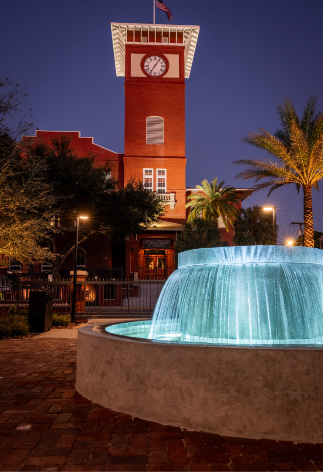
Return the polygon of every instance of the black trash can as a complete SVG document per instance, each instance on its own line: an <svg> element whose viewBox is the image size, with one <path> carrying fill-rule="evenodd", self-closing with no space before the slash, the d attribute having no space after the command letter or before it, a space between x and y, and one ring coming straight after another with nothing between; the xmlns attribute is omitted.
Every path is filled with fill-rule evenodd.
<svg viewBox="0 0 323 472"><path fill-rule="evenodd" d="M29 315L28 315L30 330L36 332L42 332L48 330L52 328L53 297L52 291L39 290L37 291L31 291L29 295Z"/></svg>

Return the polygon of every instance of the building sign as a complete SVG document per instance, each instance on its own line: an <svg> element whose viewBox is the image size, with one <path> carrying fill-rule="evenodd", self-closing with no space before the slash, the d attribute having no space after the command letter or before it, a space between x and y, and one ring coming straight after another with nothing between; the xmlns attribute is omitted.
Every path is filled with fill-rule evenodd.
<svg viewBox="0 0 323 472"><path fill-rule="evenodd" d="M146 249L169 249L170 247L170 240L162 239L144 239L143 242L143 248Z"/></svg>

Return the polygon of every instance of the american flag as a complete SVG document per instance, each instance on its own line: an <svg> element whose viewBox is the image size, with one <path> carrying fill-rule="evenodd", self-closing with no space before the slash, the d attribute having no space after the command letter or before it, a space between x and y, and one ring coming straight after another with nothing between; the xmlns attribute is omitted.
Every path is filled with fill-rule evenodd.
<svg viewBox="0 0 323 472"><path fill-rule="evenodd" d="M165 11L170 22L173 18L173 15L170 9L164 4L162 0L156 0L156 4L157 8L163 11Z"/></svg>

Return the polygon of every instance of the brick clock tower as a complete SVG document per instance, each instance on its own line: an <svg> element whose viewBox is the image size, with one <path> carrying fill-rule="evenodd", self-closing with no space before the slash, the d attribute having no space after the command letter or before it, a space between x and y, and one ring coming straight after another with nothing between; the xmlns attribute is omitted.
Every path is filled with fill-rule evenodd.
<svg viewBox="0 0 323 472"><path fill-rule="evenodd" d="M145 248L156 249L163 247L164 252L173 246L174 232L186 221L185 142L185 79L189 78L199 32L199 26L177 26L145 24L135 24L111 23L116 72L117 76L125 76L125 137L123 162L125 184L131 177L142 180L146 188L159 194L166 204L166 211L162 224L151 229L148 242L147 233L142 236L143 241L139 243L139 256L145 256ZM137 272L140 268L130 258L126 272ZM159 264L155 261L153 265ZM168 229L168 234L164 233Z"/></svg>

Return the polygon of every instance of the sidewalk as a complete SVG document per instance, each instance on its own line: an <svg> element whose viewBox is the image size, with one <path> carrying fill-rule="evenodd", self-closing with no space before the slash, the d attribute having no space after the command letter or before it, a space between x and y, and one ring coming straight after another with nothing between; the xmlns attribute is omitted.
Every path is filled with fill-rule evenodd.
<svg viewBox="0 0 323 472"><path fill-rule="evenodd" d="M289 442L277 442L273 440L255 440L227 437L197 432L191 432L142 420L98 406L78 394L74 389L76 361L77 330L55 330L29 338L0 341L0 471L13 470L145 471L222 471L323 470L323 444L317 445L296 444Z"/></svg>

